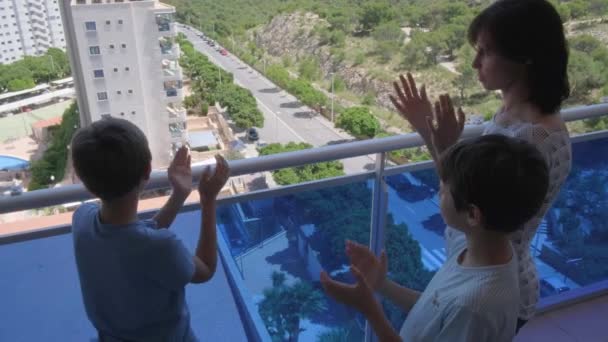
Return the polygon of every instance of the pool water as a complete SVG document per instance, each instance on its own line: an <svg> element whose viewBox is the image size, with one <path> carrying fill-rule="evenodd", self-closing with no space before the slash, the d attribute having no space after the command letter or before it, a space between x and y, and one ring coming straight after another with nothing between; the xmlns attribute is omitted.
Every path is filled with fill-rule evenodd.
<svg viewBox="0 0 608 342"><path fill-rule="evenodd" d="M25 169L29 167L29 162L26 160L20 158L3 155L0 155L0 170L8 171L13 170L20 170Z"/></svg>

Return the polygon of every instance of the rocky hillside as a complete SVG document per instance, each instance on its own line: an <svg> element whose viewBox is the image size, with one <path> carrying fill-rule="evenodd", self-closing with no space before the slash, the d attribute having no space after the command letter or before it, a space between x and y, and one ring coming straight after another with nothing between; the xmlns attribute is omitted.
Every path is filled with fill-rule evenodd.
<svg viewBox="0 0 608 342"><path fill-rule="evenodd" d="M365 69L339 62L333 57L328 46L322 44L314 29L330 26L325 20L313 13L305 13L298 12L277 16L267 25L253 32L255 43L273 57L281 58L287 56L296 60L313 56L318 60L324 78L328 78L332 72L343 79L348 89L361 96L372 93L377 95L376 100L380 106L392 110L394 109L388 97L392 89L390 82L375 79L367 73Z"/></svg>

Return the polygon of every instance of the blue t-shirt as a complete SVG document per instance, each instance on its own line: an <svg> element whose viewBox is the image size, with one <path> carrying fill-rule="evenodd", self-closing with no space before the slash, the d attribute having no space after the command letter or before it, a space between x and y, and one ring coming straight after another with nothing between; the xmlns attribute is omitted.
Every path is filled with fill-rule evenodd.
<svg viewBox="0 0 608 342"><path fill-rule="evenodd" d="M197 341L191 329L189 311L185 301L185 285L189 283L193 276L195 267L190 253L174 233L166 229L157 229L156 222L151 220L135 222L127 225L101 224L99 217L99 206L92 204L84 204L73 214L72 225L75 255L84 303L88 317L99 332L110 339L120 341L173 341Z"/></svg>

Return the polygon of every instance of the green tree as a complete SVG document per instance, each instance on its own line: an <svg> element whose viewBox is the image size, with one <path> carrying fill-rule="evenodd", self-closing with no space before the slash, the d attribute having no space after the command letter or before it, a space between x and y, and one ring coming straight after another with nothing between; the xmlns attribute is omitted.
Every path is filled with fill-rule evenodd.
<svg viewBox="0 0 608 342"><path fill-rule="evenodd" d="M589 8L589 4L587 1L581 0L572 0L564 3L569 7L571 18L576 19L584 16L587 15Z"/></svg>
<svg viewBox="0 0 608 342"><path fill-rule="evenodd" d="M405 45L403 52L403 60L404 68L407 68L409 70L417 68L423 68L431 65L432 61L428 58L426 52L427 46L425 42L418 36L413 36L411 40Z"/></svg>
<svg viewBox="0 0 608 342"><path fill-rule="evenodd" d="M36 85L33 79L29 78L25 79L14 79L8 82L8 91L13 92L32 88Z"/></svg>
<svg viewBox="0 0 608 342"><path fill-rule="evenodd" d="M375 2L373 3L368 3L364 5L359 19L359 23L363 31L369 32L382 23L387 22L393 20L396 16L395 10L387 4Z"/></svg>
<svg viewBox="0 0 608 342"><path fill-rule="evenodd" d="M31 169L31 181L28 187L30 191L48 187L52 183L51 176L57 181L63 180L65 174L68 157L68 147L71 141L73 135L79 125L79 119L77 106L74 102L70 107L67 108L62 117L62 121L60 126L54 133L48 148L44 153L41 159L33 163Z"/></svg>
<svg viewBox="0 0 608 342"><path fill-rule="evenodd" d="M356 137L371 138L375 136L380 130L380 124L374 115L372 115L367 107L352 107L343 111L338 117L337 126L344 129Z"/></svg>
<svg viewBox="0 0 608 342"><path fill-rule="evenodd" d="M558 242L562 248L567 247L571 250L573 249L581 252L584 244L584 233L581 226L581 222L576 213L567 208L563 208L560 212L557 224L562 228L558 238Z"/></svg>
<svg viewBox="0 0 608 342"><path fill-rule="evenodd" d="M584 98L593 89L602 85L603 79L601 65L594 61L592 57L585 53L577 50L571 50L568 71L571 88L571 96L576 99Z"/></svg>
<svg viewBox="0 0 608 342"><path fill-rule="evenodd" d="M380 58L380 63L387 63L399 49L403 43L404 35L399 25L395 21L391 21L380 24L372 30L372 36L375 41L375 52Z"/></svg>
<svg viewBox="0 0 608 342"><path fill-rule="evenodd" d="M586 53L590 55L594 53L597 49L605 48L603 43L596 38L588 34L581 34L583 35L578 35L569 39L569 44L571 49L574 49L578 51Z"/></svg>
<svg viewBox="0 0 608 342"><path fill-rule="evenodd" d="M308 81L313 81L318 80L321 74L320 70L319 63L313 56L308 58L304 58L300 63L298 70L298 72L301 78Z"/></svg>
<svg viewBox="0 0 608 342"><path fill-rule="evenodd" d="M398 164L402 164L419 162L433 159L430 154L426 148L420 147L415 147L417 148L412 148L390 151L388 156L390 160ZM396 135L385 132L381 132L376 135L376 138L381 138L388 137Z"/></svg>
<svg viewBox="0 0 608 342"><path fill-rule="evenodd" d="M283 67L277 64L273 64L268 66L266 70L266 76L271 80L278 86L284 89L288 87L291 78L288 71Z"/></svg>
<svg viewBox="0 0 608 342"><path fill-rule="evenodd" d="M476 75L475 71L472 66L473 61L474 57L474 52L472 48L468 45L464 45L459 52L459 60L456 69L459 74L453 81L454 86L459 90L461 103L464 103L465 99L465 92L476 84Z"/></svg>
<svg viewBox="0 0 608 342"><path fill-rule="evenodd" d="M319 110L323 107L327 105L328 99L322 92L316 89L308 82L302 79L294 79L289 82L287 89L290 93L296 97L303 103L309 106L314 109Z"/></svg>
<svg viewBox="0 0 608 342"><path fill-rule="evenodd" d="M289 185L294 184L327 178L336 177L344 175L342 163L337 161L331 161L290 168L286 168L273 171L273 177L276 182L281 185ZM297 143L291 142L284 145L275 143L265 146L259 150L260 157L273 154L297 151L312 148L312 145L304 143Z"/></svg>
<svg viewBox="0 0 608 342"><path fill-rule="evenodd" d="M217 87L215 94L216 99L222 106L227 108L227 112L230 117L239 128L263 127L264 123L264 119L263 114L257 109L257 102L250 91L232 83L224 83Z"/></svg>
<svg viewBox="0 0 608 342"><path fill-rule="evenodd" d="M318 252L323 268L329 272L339 269L348 264L348 260L344 252L346 238L365 245L369 244L369 233L371 221L371 190L366 183L357 183L344 186L302 193L295 195L297 207L303 209L298 211L294 219L301 224L314 224L317 228L312 239L320 245L312 247ZM418 242L412 238L405 224L396 224L389 214L386 221L386 244L385 248L389 259L389 272L392 279L399 281L402 285L417 289L423 289L429 281L432 274L424 269L421 259L421 250Z"/></svg>
<svg viewBox="0 0 608 342"><path fill-rule="evenodd" d="M282 272L272 272L272 287L264 290L264 297L259 306L259 312L273 341L277 341L297 342L300 333L304 330L300 326L300 320L310 318L326 309L326 303L324 298L320 291L316 290L309 284L301 281L297 281L292 285L286 285L286 277Z"/></svg>

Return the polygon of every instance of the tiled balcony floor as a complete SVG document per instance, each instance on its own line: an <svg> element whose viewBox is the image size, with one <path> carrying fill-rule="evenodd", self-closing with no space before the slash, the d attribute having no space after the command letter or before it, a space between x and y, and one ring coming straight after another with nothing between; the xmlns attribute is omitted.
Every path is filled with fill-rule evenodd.
<svg viewBox="0 0 608 342"><path fill-rule="evenodd" d="M53 237L0 246L0 292L2 296L0 307L0 341L22 342L39 341L52 341L81 342L96 341L96 333L86 316L83 306L70 235L61 235ZM207 341L247 341L246 335L222 265L218 263L217 273L210 283L187 286L187 300L191 313L191 322L197 336ZM175 221L176 232L190 250L194 249L198 235L198 226L191 223L199 222L200 213L196 211L181 213Z"/></svg>
<svg viewBox="0 0 608 342"><path fill-rule="evenodd" d="M608 341L608 294L601 297L541 315L531 321L523 328L518 336L515 340L517 342L542 342L546 341L555 342L604 342Z"/></svg>

